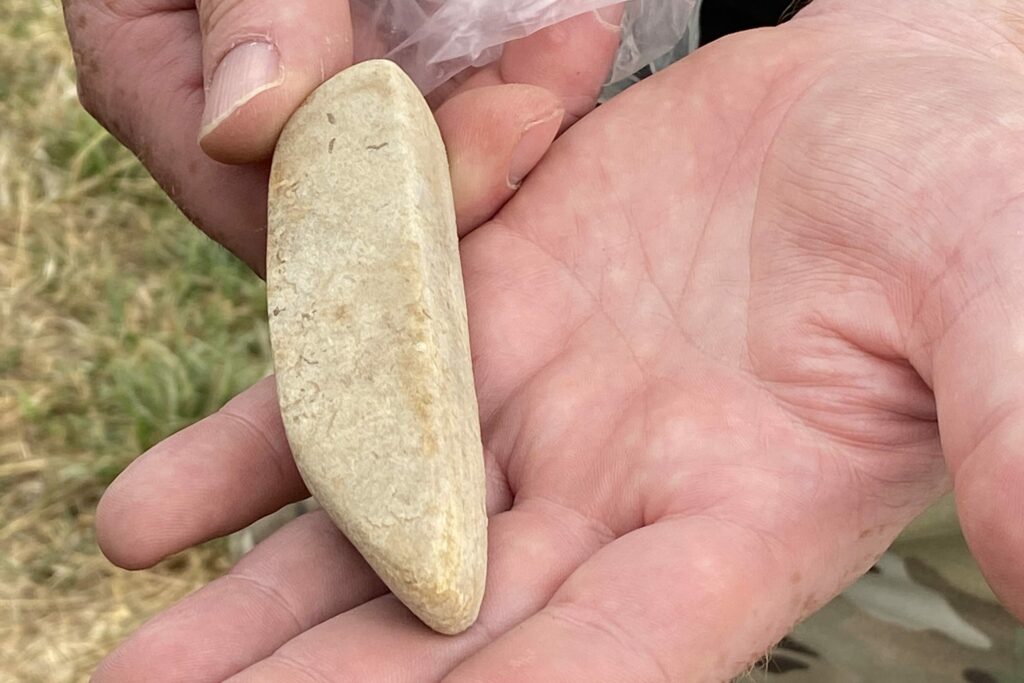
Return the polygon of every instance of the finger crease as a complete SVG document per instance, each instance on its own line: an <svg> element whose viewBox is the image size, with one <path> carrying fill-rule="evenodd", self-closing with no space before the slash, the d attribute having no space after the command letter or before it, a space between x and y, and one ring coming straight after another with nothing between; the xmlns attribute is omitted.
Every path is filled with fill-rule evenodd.
<svg viewBox="0 0 1024 683"><path fill-rule="evenodd" d="M298 613L280 591L254 577L239 573L228 573L223 579L240 582L251 588L268 600L290 619L295 629L295 633L300 633L306 630L307 626L299 617Z"/></svg>
<svg viewBox="0 0 1024 683"><path fill-rule="evenodd" d="M594 613L588 608L583 607L576 603L560 608L556 607L548 612L548 616L556 621L561 621L576 629L602 634L616 645L621 651L632 653L648 661L653 667L657 674L657 679L642 678L646 681L661 681L665 683L673 683L673 679L659 658L655 655L650 646L643 645L643 639L634 639L613 621L608 619L599 613ZM572 615L569 610L592 614L588 618Z"/></svg>
<svg viewBox="0 0 1024 683"><path fill-rule="evenodd" d="M300 674L313 683L330 683L326 677L318 671L310 667L299 660L287 654L275 653L273 656L273 660L281 663L295 672Z"/></svg>
<svg viewBox="0 0 1024 683"><path fill-rule="evenodd" d="M240 414L224 409L216 413L239 426L246 432L251 435L265 446L265 459L269 461L278 476L283 479L291 478L290 471L284 463L289 461L278 456L281 449L268 437L264 430L257 426L254 422ZM258 453L261 449L255 449Z"/></svg>
<svg viewBox="0 0 1024 683"><path fill-rule="evenodd" d="M547 513L553 518L560 521L565 521L570 518L576 521L578 526L589 538L594 540L599 547L606 545L617 538L617 534L604 522L589 516L572 507L543 496L531 496L522 502L540 503L547 507L554 508Z"/></svg>

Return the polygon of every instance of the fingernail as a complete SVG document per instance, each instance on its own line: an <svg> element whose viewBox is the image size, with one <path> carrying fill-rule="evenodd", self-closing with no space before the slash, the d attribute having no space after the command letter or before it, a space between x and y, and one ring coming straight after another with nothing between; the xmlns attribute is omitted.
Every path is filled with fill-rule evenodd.
<svg viewBox="0 0 1024 683"><path fill-rule="evenodd" d="M559 108L547 115L529 123L524 127L519 140L513 150L510 161L510 168L507 181L511 188L518 188L524 178L537 163L550 145L557 132L564 110Z"/></svg>
<svg viewBox="0 0 1024 683"><path fill-rule="evenodd" d="M257 95L279 84L282 80L279 54L274 46L265 42L248 42L234 47L225 55L215 70L207 93L200 137L204 137L215 129L236 110Z"/></svg>
<svg viewBox="0 0 1024 683"><path fill-rule="evenodd" d="M593 11L599 24L617 33L621 31L621 19L623 12L623 8L621 4L606 6Z"/></svg>

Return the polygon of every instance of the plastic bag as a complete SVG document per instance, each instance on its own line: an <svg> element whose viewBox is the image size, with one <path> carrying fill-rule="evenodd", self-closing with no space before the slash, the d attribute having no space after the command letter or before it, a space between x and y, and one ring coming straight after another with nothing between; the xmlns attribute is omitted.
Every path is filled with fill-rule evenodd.
<svg viewBox="0 0 1024 683"><path fill-rule="evenodd" d="M483 66L500 56L502 45L574 16L615 4L622 0L355 0L351 7L371 29L375 45L362 51L369 57L371 52L394 60L406 70L426 95L465 68ZM628 0L622 26L622 37L609 82L618 82L672 50L688 34L695 39L691 24L699 0Z"/></svg>

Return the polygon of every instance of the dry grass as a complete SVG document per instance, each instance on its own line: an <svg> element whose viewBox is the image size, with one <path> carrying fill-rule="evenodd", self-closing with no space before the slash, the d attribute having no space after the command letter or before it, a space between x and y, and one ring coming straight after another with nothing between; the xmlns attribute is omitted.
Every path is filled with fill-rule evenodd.
<svg viewBox="0 0 1024 683"><path fill-rule="evenodd" d="M268 370L263 285L228 255L187 225L132 157L97 126L77 105L71 60L56 0L5 0L0 6L0 681L84 681L99 658L151 613L198 587L227 567L222 544L212 544L171 559L152 571L131 574L115 569L98 553L91 530L95 505L105 485L143 448L215 408Z"/></svg>

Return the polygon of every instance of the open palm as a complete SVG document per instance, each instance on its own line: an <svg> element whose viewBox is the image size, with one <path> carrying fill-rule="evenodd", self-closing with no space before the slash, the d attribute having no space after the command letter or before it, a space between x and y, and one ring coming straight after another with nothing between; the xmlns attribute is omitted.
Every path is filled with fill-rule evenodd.
<svg viewBox="0 0 1024 683"><path fill-rule="evenodd" d="M239 681L711 681L737 675L792 626L866 570L906 523L953 483L969 541L993 586L1014 613L1024 615L1024 541L1016 493L1024 482L1021 383L1024 378L1024 148L1024 41L1004 11L966 0L892 10L884 2L821 2L785 28L745 34L711 46L604 106L561 138L498 217L463 238L462 253L489 481L489 581L479 623L463 635L448 638L428 631L393 598L321 513L306 515L261 544L229 574L149 623L102 665L96 680ZM100 513L100 536L108 554L125 566L143 566L196 541L235 529L305 493L288 453L270 379L140 459L110 490Z"/></svg>

